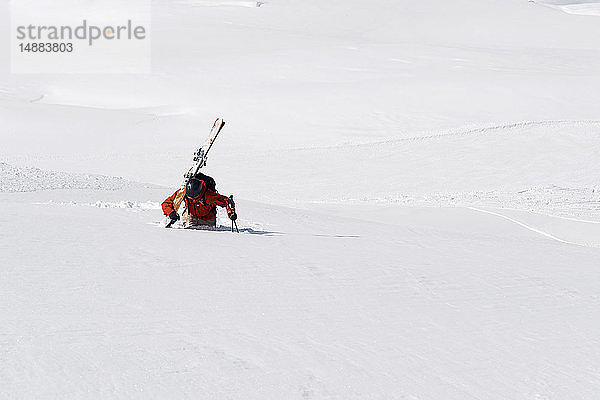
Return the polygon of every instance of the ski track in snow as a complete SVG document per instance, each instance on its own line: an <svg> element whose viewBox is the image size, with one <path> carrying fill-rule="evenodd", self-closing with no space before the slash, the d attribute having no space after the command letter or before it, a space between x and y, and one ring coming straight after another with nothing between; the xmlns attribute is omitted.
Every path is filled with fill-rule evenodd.
<svg viewBox="0 0 600 400"><path fill-rule="evenodd" d="M324 146L312 146L291 148L285 150L294 151L321 150L347 148L373 147L408 142L414 142L432 140L455 137L466 137L476 135L483 135L495 132L521 129L535 127L557 127L580 126L587 126L596 128L600 128L600 120L544 120L540 121L521 121L517 122L491 125L469 129L456 129L435 133L424 133L420 135L399 138L397 137L369 142L355 143L346 143L338 145Z"/></svg>
<svg viewBox="0 0 600 400"><path fill-rule="evenodd" d="M586 222L600 223L600 188L566 188L554 186L548 187L536 187L512 192L499 190L491 191L415 194L409 194L393 196L366 196L358 198L351 198L347 197L314 202L314 204L372 204L380 206L389 205L398 205L404 207L464 207L475 206L521 210Z"/></svg>
<svg viewBox="0 0 600 400"><path fill-rule="evenodd" d="M542 0L538 0L534 2L536 2L551 8L557 9L564 12L568 14L590 16L600 16L600 2L576 1L562 1Z"/></svg>
<svg viewBox="0 0 600 400"><path fill-rule="evenodd" d="M599 248L600 244L584 244L566 240L558 237L552 234L527 224L518 220L514 218L509 217L498 212L490 211L475 207L469 207L467 208L475 211L492 215L505 219L538 234L561 243L586 247L590 247Z"/></svg>

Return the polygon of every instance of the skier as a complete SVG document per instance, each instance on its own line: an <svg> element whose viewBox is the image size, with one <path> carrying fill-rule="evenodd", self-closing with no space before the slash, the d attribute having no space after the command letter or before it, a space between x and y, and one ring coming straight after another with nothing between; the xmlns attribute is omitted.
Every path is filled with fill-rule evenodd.
<svg viewBox="0 0 600 400"><path fill-rule="evenodd" d="M227 197L220 194L216 191L214 179L201 173L198 173L189 180L185 188L185 192L184 199L186 207L183 214L182 225L185 228L201 228L205 227L212 228L216 228L216 206L226 207L228 217L233 221L237 220L237 215L235 211L235 205L233 201L233 196ZM167 198L162 204L162 209L165 215L169 217L172 224L181 218L175 209L174 202L180 191L176 191L173 195Z"/></svg>

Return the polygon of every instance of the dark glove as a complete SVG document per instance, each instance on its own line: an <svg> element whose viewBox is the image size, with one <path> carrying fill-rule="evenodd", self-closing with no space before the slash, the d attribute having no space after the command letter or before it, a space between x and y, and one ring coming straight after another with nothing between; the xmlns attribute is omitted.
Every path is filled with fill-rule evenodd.
<svg viewBox="0 0 600 400"><path fill-rule="evenodd" d="M180 217L177 213L177 212L174 211L169 214L169 218L170 218L172 222L174 222L180 219Z"/></svg>
<svg viewBox="0 0 600 400"><path fill-rule="evenodd" d="M233 221L234 221L237 219L237 215L235 209L235 204L233 200L233 196L232 197L231 195L227 201L227 214L229 218Z"/></svg>

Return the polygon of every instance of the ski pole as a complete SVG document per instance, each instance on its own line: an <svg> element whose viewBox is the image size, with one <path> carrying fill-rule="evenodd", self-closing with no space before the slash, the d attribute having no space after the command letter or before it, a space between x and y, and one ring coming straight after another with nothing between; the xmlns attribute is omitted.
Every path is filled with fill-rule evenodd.
<svg viewBox="0 0 600 400"><path fill-rule="evenodd" d="M237 222L234 220L232 220L231 229L232 234L234 231L234 226L235 224L235 229L238 234L239 232L239 230L237 226Z"/></svg>

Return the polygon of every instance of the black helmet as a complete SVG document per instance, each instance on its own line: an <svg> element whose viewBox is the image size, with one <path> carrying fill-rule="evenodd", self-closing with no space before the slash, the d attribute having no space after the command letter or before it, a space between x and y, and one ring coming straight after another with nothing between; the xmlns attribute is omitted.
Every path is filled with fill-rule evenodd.
<svg viewBox="0 0 600 400"><path fill-rule="evenodd" d="M193 179L190 179L186 186L186 196L187 196L191 198L195 198L201 196L202 193L205 185L203 181L196 178L191 178Z"/></svg>

